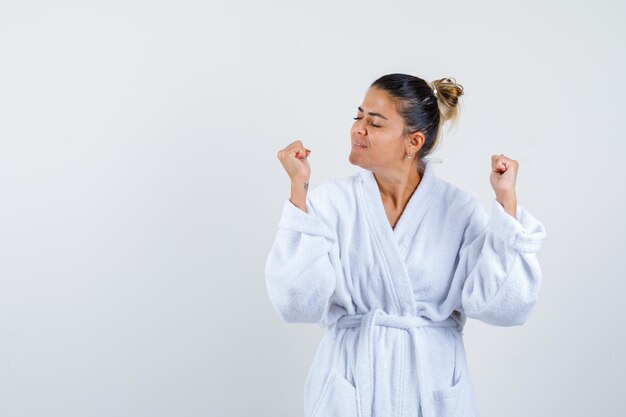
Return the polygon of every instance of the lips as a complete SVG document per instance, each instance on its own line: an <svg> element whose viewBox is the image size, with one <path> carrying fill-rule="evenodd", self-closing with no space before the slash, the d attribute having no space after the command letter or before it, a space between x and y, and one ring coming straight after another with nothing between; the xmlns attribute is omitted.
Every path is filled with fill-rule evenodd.
<svg viewBox="0 0 626 417"><path fill-rule="evenodd" d="M353 141L353 146L362 148L366 148L367 147L363 144L357 141Z"/></svg>

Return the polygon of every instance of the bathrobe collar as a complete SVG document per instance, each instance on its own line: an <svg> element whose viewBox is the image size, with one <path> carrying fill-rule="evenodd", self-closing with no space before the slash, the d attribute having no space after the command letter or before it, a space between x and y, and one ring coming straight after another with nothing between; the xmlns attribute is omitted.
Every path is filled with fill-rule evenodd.
<svg viewBox="0 0 626 417"><path fill-rule="evenodd" d="M365 204L369 224L380 245L393 287L397 308L396 314L416 314L416 307L412 287L405 264L407 246L417 233L419 226L430 206L443 187L442 182L435 174L432 162L427 160L422 160L425 165L421 181L406 205L396 225L395 229L391 227L384 208L380 191L373 172L363 168L359 173L360 196Z"/></svg>

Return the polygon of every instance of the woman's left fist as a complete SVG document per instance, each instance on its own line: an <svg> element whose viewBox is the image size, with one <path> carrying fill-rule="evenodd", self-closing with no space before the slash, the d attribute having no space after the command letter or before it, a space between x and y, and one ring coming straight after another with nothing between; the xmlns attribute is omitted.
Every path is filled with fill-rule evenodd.
<svg viewBox="0 0 626 417"><path fill-rule="evenodd" d="M500 155L492 155L491 158L492 168L490 177L490 181L496 195L503 194L515 194L515 188L517 173L519 165L516 160Z"/></svg>
<svg viewBox="0 0 626 417"><path fill-rule="evenodd" d="M490 177L490 181L496 195L496 199L504 206L505 210L515 217L515 208L517 203L515 189L517 173L519 165L516 160L500 155L492 155L491 158L492 167Z"/></svg>

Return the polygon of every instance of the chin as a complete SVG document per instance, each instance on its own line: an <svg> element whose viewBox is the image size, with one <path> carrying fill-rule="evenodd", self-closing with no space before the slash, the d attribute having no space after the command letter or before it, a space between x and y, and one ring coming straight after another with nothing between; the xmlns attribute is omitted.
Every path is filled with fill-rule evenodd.
<svg viewBox="0 0 626 417"><path fill-rule="evenodd" d="M361 164L359 160L360 158L351 153L348 158L350 163L353 165L358 166L364 168L362 164Z"/></svg>

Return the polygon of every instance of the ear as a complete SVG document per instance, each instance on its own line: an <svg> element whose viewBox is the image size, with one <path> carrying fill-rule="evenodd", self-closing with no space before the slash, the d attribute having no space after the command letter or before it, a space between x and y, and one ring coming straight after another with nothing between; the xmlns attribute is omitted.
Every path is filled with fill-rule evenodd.
<svg viewBox="0 0 626 417"><path fill-rule="evenodd" d="M415 146L417 150L421 149L421 148L425 142L425 135L421 132L419 131L412 134L411 133L410 141L411 145Z"/></svg>

